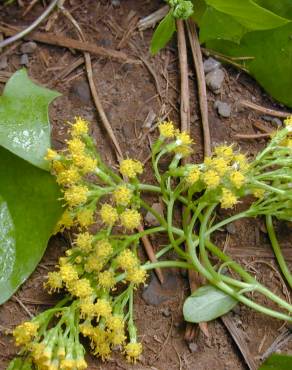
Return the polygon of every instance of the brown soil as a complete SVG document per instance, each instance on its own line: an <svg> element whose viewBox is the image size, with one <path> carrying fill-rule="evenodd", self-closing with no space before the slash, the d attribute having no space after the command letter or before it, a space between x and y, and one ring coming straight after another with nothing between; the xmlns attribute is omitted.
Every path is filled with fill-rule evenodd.
<svg viewBox="0 0 292 370"><path fill-rule="evenodd" d="M149 146L156 133L143 136L144 128L143 124L149 112L153 111L160 118L166 113L170 119L179 122L179 77L176 42L172 41L164 51L151 58L148 52L152 29L139 34L136 29L120 49L139 63L124 63L106 58L92 56L94 69L94 80L102 99L105 110L125 155L144 160L150 155ZM209 339L199 332L191 351L184 339L185 325L182 315L182 306L184 298L189 292L186 275L171 271L169 285L158 289L157 296L162 296L164 301L158 305L146 304L142 297L142 290L136 293L136 320L144 350L141 360L133 369L193 369L240 370L246 368L245 362L225 327L220 320L209 323ZM62 48L38 43L37 51L29 55L28 73L36 81L64 94L51 105L50 112L55 147L62 147L66 133L68 120L80 115L93 123L93 134L103 158L114 166L116 162L110 141L102 126L89 92L83 64L60 81L57 76L80 57L80 53ZM226 78L220 96L208 91L209 114L212 143L234 142L245 152L252 156L265 144L265 140L239 141L233 137L239 133L257 133L252 122L261 122L267 127L274 128L273 124L263 121L262 115L247 109L238 109L237 102L242 98L264 105L277 108L276 104L266 95L250 77L225 65ZM42 261L34 273L11 300L0 307L0 369L4 369L17 351L9 334L15 325L28 318L25 306L33 315L44 309L59 297L47 296L42 287L48 270L53 269L57 259L68 246L67 237L53 237ZM129 16L143 17L158 9L164 2L156 0L140 1L122 0L119 7L113 7L109 1L83 0L70 0L67 5L82 27L88 40L100 46L116 49L129 24ZM262 223L249 220L236 223L227 248L231 248L236 259L236 250L242 252L246 248L258 248L257 258L251 255L237 259L275 292L283 296L283 282L270 267L277 266L273 258L266 258L267 239ZM262 355L279 334L283 323L251 311L241 306L229 314L246 340L253 358L258 364ZM195 162L202 159L202 136L197 97L196 80L192 65L190 65L191 117L192 135L196 142L196 152L193 158ZM18 26L27 25L43 11L39 4L26 16L22 17L22 10L16 5L0 8L0 20ZM109 363L102 363L98 360L89 357L89 369L132 369L118 354ZM52 24L50 32L77 38L70 23L60 14ZM212 105L217 98L232 105L231 118L221 119ZM13 72L20 68L20 46L8 53L8 66L4 71ZM157 93L157 89L152 76L139 58L145 58L151 65L158 79L161 98ZM285 225L280 228L281 241L288 244L291 239L291 232ZM218 234L218 241L222 246L228 233L224 230ZM292 345L286 344L280 351L292 353ZM152 181L147 162L145 180Z"/></svg>

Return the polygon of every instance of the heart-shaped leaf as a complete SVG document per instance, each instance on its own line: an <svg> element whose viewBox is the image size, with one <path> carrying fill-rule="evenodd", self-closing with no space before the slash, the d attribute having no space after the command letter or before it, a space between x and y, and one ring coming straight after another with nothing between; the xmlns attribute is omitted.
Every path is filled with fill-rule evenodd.
<svg viewBox="0 0 292 370"><path fill-rule="evenodd" d="M226 294L220 290L210 285L206 285L201 287L195 291L192 295L187 298L184 303L183 310L184 319L189 322L195 323L204 322L210 321L219 317L225 314L231 310L237 303L235 299Z"/></svg>
<svg viewBox="0 0 292 370"><path fill-rule="evenodd" d="M60 94L37 85L28 78L26 71L22 69L13 74L6 85L3 94L0 98L0 145L36 166L48 170L48 163L44 159L45 154L50 145L50 126L48 118L48 106L50 102Z"/></svg>
<svg viewBox="0 0 292 370"><path fill-rule="evenodd" d="M292 356L289 356L277 354L273 354L267 359L259 369L260 370L291 370L292 368Z"/></svg>
<svg viewBox="0 0 292 370"><path fill-rule="evenodd" d="M60 193L54 179L48 172L41 170L13 154L5 149L0 147L0 258L0 304L6 301L28 277L34 270L43 255L55 225L62 213L62 209L59 201Z"/></svg>

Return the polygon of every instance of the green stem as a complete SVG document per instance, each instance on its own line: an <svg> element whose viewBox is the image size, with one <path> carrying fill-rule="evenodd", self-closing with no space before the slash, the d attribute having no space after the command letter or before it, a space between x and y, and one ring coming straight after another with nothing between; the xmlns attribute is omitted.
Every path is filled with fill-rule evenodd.
<svg viewBox="0 0 292 370"><path fill-rule="evenodd" d="M278 263L284 276L290 287L291 289L292 287L292 276L287 265L285 260L282 254L281 249L276 236L275 231L273 226L272 217L271 215L267 215L266 218L266 224L268 233L274 253L276 257Z"/></svg>
<svg viewBox="0 0 292 370"><path fill-rule="evenodd" d="M188 269L193 269L194 267L193 265L186 262L180 261L172 261L168 260L170 261L160 261L151 263L147 263L142 266L141 267L145 270L147 270L159 268L165 268L174 267Z"/></svg>

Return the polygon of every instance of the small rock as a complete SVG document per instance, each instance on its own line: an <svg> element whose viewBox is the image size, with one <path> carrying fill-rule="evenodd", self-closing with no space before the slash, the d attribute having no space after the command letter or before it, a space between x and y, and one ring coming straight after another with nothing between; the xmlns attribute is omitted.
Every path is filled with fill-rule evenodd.
<svg viewBox="0 0 292 370"><path fill-rule="evenodd" d="M120 7L120 0L111 0L111 3L113 7Z"/></svg>
<svg viewBox="0 0 292 370"><path fill-rule="evenodd" d="M91 96L89 87L87 82L83 81L75 81L72 86L71 89L71 93L77 97L81 102L85 103L89 103L91 100Z"/></svg>
<svg viewBox="0 0 292 370"><path fill-rule="evenodd" d="M232 308L233 313L237 315L240 315L241 311L240 309L240 305L237 304L237 305Z"/></svg>
<svg viewBox="0 0 292 370"><path fill-rule="evenodd" d="M195 343L192 342L188 344L189 349L191 353L193 353L197 352L198 348L198 345Z"/></svg>
<svg viewBox="0 0 292 370"><path fill-rule="evenodd" d="M206 77L206 83L209 88L216 94L218 94L219 93L223 83L225 76L224 71L221 69L215 69L207 74Z"/></svg>
<svg viewBox="0 0 292 370"><path fill-rule="evenodd" d="M264 115L263 114L262 119L268 122L271 122L273 118L273 117L268 115Z"/></svg>
<svg viewBox="0 0 292 370"><path fill-rule="evenodd" d="M0 70L3 69L7 68L8 67L8 63L7 60L8 60L6 55L2 56L0 58Z"/></svg>
<svg viewBox="0 0 292 370"><path fill-rule="evenodd" d="M228 225L227 223L226 229L228 233L233 235L236 234L236 228L234 224L235 223L229 223Z"/></svg>
<svg viewBox="0 0 292 370"><path fill-rule="evenodd" d="M27 54L22 54L20 60L20 64L23 65L28 65L29 63L29 59Z"/></svg>
<svg viewBox="0 0 292 370"><path fill-rule="evenodd" d="M271 122L273 124L278 128L282 127L282 125L283 125L281 120L279 118L275 117L274 117Z"/></svg>
<svg viewBox="0 0 292 370"><path fill-rule="evenodd" d="M217 109L218 113L221 117L227 118L230 117L231 113L231 105L221 101L217 100L216 100L214 104L214 108Z"/></svg>
<svg viewBox="0 0 292 370"><path fill-rule="evenodd" d="M171 315L171 311L170 311L169 307L165 307L167 308L162 308L160 311L164 317L169 317Z"/></svg>
<svg viewBox="0 0 292 370"><path fill-rule="evenodd" d="M219 68L221 65L221 63L213 58L211 57L209 57L209 58L205 60L203 64L204 72L207 73L208 73L214 70Z"/></svg>
<svg viewBox="0 0 292 370"><path fill-rule="evenodd" d="M23 54L30 54L34 53L37 47L37 44L35 42L31 41L29 42L27 42L22 44L20 49Z"/></svg>
<svg viewBox="0 0 292 370"><path fill-rule="evenodd" d="M153 214L149 211L148 211L145 217L145 219L146 223L150 226L159 226L160 224L159 222ZM163 216L163 209L161 204L159 203L153 203L151 207L151 208L162 216Z"/></svg>

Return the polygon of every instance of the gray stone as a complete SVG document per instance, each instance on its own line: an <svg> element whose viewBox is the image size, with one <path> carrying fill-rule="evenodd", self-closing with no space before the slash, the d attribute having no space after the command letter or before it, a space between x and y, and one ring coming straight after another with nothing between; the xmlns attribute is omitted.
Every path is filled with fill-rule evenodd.
<svg viewBox="0 0 292 370"><path fill-rule="evenodd" d="M282 122L279 118L275 117L274 117L271 122L278 128L282 127L283 123Z"/></svg>
<svg viewBox="0 0 292 370"><path fill-rule="evenodd" d="M35 42L31 41L29 42L23 43L20 48L22 53L25 54L30 54L34 53L37 48L37 44Z"/></svg>
<svg viewBox="0 0 292 370"><path fill-rule="evenodd" d="M91 96L89 87L87 82L85 81L80 80L74 82L71 88L71 93L77 97L81 102L86 103L90 103L91 99Z"/></svg>
<svg viewBox="0 0 292 370"><path fill-rule="evenodd" d="M8 62L7 62L8 60L6 55L2 56L0 58L0 70L3 69L7 68L8 66Z"/></svg>
<svg viewBox="0 0 292 370"><path fill-rule="evenodd" d="M223 83L225 76L224 71L221 69L215 69L207 74L206 77L206 83L209 88L216 94L218 94L219 93Z"/></svg>
<svg viewBox="0 0 292 370"><path fill-rule="evenodd" d="M22 54L20 60L20 64L23 65L28 65L29 63L29 59L27 54Z"/></svg>
<svg viewBox="0 0 292 370"><path fill-rule="evenodd" d="M145 217L145 222L150 226L159 226L160 224L159 222L153 214L149 211L148 211ZM153 203L151 207L151 208L159 214L163 216L163 208L161 204L159 203Z"/></svg>
<svg viewBox="0 0 292 370"><path fill-rule="evenodd" d="M120 7L120 0L111 0L111 3L113 7Z"/></svg>
<svg viewBox="0 0 292 370"><path fill-rule="evenodd" d="M221 63L213 58L211 57L209 57L209 58L205 60L203 64L204 72L207 73L208 73L214 70L219 68L221 65Z"/></svg>
<svg viewBox="0 0 292 370"><path fill-rule="evenodd" d="M216 100L214 104L214 108L217 109L218 113L221 117L227 118L230 117L231 113L231 105L221 101L220 100Z"/></svg>
<svg viewBox="0 0 292 370"><path fill-rule="evenodd" d="M198 351L198 345L196 343L192 342L188 344L189 349L191 353L194 353Z"/></svg>
<svg viewBox="0 0 292 370"><path fill-rule="evenodd" d="M228 225L227 223L226 229L228 233L233 235L236 234L237 230L236 232L236 228L234 224L235 223L229 223Z"/></svg>

